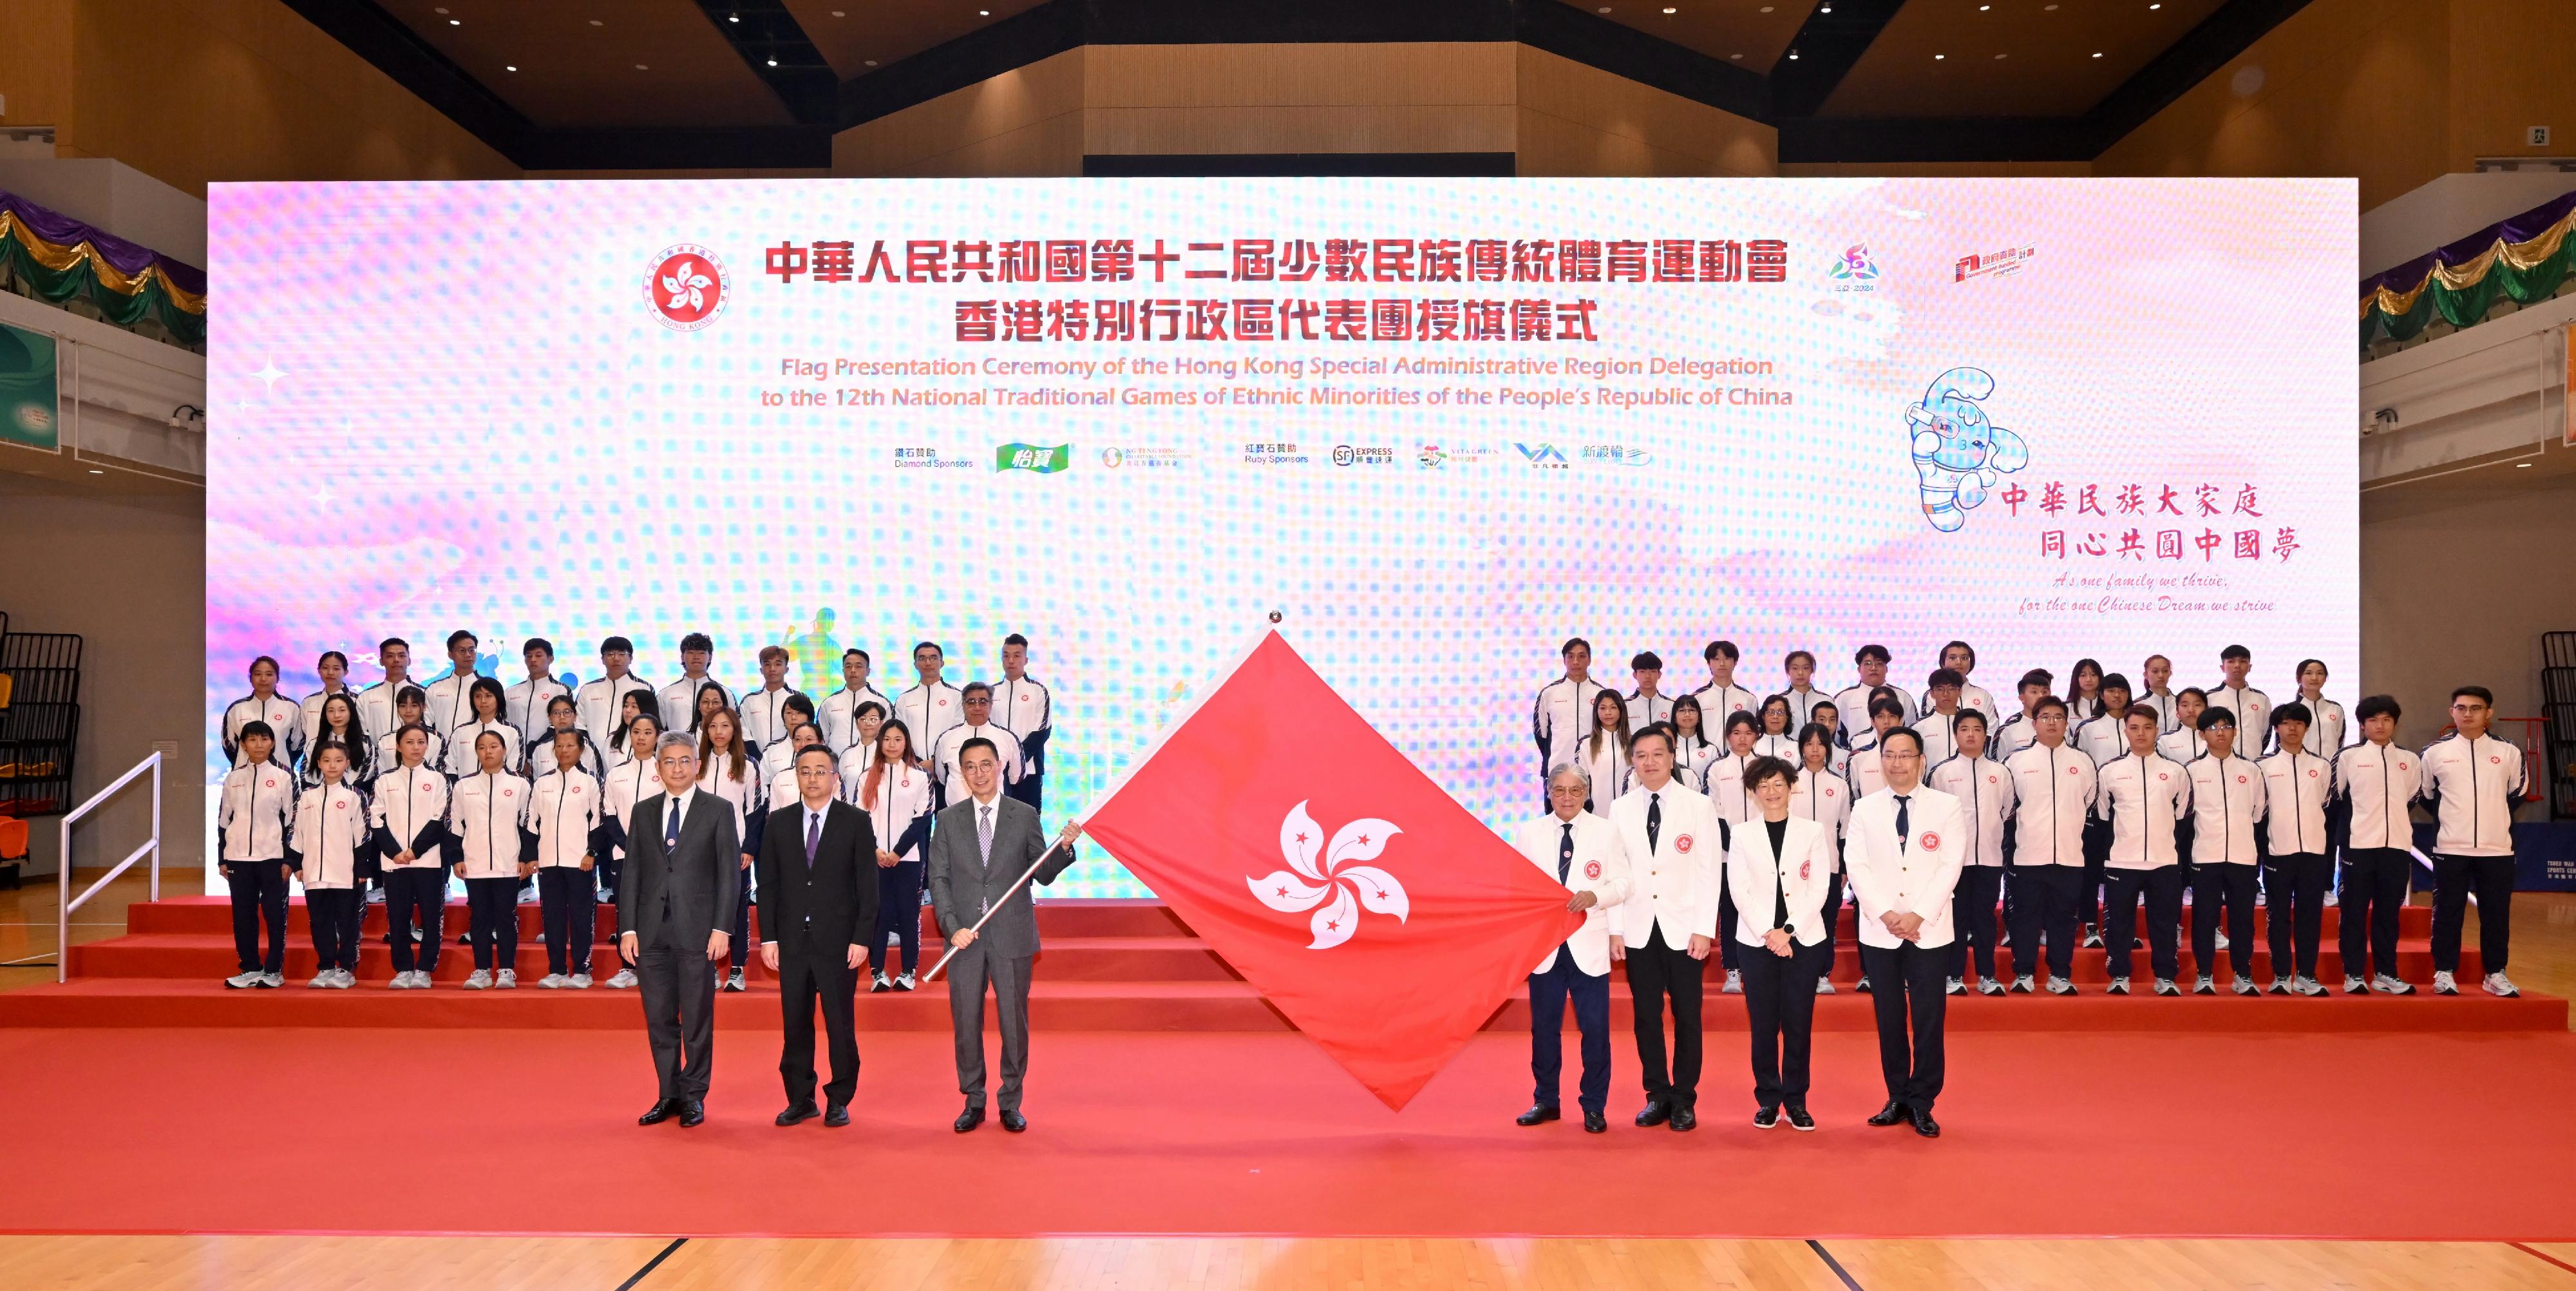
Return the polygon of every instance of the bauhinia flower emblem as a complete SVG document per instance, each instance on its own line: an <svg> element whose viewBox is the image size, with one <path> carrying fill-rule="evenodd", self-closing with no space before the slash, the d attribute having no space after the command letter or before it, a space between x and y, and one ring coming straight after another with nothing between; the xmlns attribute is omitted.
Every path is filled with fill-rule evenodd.
<svg viewBox="0 0 2576 1291"><path fill-rule="evenodd" d="M1254 896L1272 910L1292 914L1312 912L1313 950L1327 949L1349 941L1356 929L1361 908L1405 920L1409 913L1409 901L1401 884L1383 869L1359 863L1379 857L1389 838L1403 831L1385 819L1355 819L1334 832L1327 847L1322 829L1307 812L1307 802L1301 800L1282 820L1280 839L1284 859L1291 868L1247 881Z"/></svg>
<svg viewBox="0 0 2576 1291"><path fill-rule="evenodd" d="M695 261L683 258L676 263L673 273L660 277L660 284L670 295L666 306L672 309L683 308L700 309L705 307L704 290L713 285L713 280Z"/></svg>

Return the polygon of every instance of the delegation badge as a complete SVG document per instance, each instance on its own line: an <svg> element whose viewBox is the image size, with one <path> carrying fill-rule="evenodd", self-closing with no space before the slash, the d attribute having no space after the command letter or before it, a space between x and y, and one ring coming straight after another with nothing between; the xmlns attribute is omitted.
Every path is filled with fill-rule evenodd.
<svg viewBox="0 0 2576 1291"><path fill-rule="evenodd" d="M1922 845L1926 851L1937 851L1940 845L1940 836L1936 833L1925 833L1922 838Z"/></svg>
<svg viewBox="0 0 2576 1291"><path fill-rule="evenodd" d="M1682 834L1676 841L1677 850L1681 853L1686 854L1690 852L1695 844L1692 836L1688 834Z"/></svg>
<svg viewBox="0 0 2576 1291"><path fill-rule="evenodd" d="M1602 869L1601 863L1596 860L1587 862L1584 869L1585 877L1592 880L1597 880L1601 877Z"/></svg>
<svg viewBox="0 0 2576 1291"><path fill-rule="evenodd" d="M1810 879L1812 860L1803 860L1797 875L1803 881Z"/></svg>

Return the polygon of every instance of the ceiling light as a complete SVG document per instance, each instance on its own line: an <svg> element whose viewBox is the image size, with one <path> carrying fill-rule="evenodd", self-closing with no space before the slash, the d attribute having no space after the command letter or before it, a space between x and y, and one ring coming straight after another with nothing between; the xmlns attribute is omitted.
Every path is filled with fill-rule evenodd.
<svg viewBox="0 0 2576 1291"><path fill-rule="evenodd" d="M739 23L739 16L736 14L729 14L727 20L730 23Z"/></svg>
<svg viewBox="0 0 2576 1291"><path fill-rule="evenodd" d="M871 60L865 60L865 65L868 66L873 67L878 65L877 60L869 59Z"/></svg>
<svg viewBox="0 0 2576 1291"><path fill-rule="evenodd" d="M450 12L448 8L443 6L434 7L434 13L441 15L446 15Z"/></svg>
<svg viewBox="0 0 2576 1291"><path fill-rule="evenodd" d="M519 69L514 65L505 65L505 71L516 73Z"/></svg>
<svg viewBox="0 0 2576 1291"><path fill-rule="evenodd" d="M461 20L451 18L449 21L451 26L461 26Z"/></svg>
<svg viewBox="0 0 2576 1291"><path fill-rule="evenodd" d="M2516 463L2517 469L2528 469L2534 464L2528 461ZM93 474L102 473L94 470Z"/></svg>
<svg viewBox="0 0 2576 1291"><path fill-rule="evenodd" d="M1992 57L1997 60L2003 60L2009 57L2007 53L1998 53Z"/></svg>
<svg viewBox="0 0 2576 1291"><path fill-rule="evenodd" d="M1600 6L1596 12L1600 14L1609 14L1613 10L1608 6Z"/></svg>
<svg viewBox="0 0 2576 1291"><path fill-rule="evenodd" d="M990 17L990 10L978 10L979 16L983 16Z"/></svg>
<svg viewBox="0 0 2576 1291"><path fill-rule="evenodd" d="M1796 50L1792 49L1787 56L1790 61L1797 61L1800 56Z"/></svg>
<svg viewBox="0 0 2576 1291"><path fill-rule="evenodd" d="M104 475L103 469L91 468L88 472L93 475ZM2530 463L2523 463L2520 465L2528 466Z"/></svg>
<svg viewBox="0 0 2576 1291"><path fill-rule="evenodd" d="M774 68L778 66L778 60L774 59L767 59L767 66Z"/></svg>
<svg viewBox="0 0 2576 1291"><path fill-rule="evenodd" d="M642 71L650 70L647 64L638 63L634 65L635 70Z"/></svg>
<svg viewBox="0 0 2576 1291"><path fill-rule="evenodd" d="M2151 3L2147 6L2151 11L2161 9L2161 3Z"/></svg>
<svg viewBox="0 0 2576 1291"><path fill-rule="evenodd" d="M842 18L846 16L845 12L841 10L832 10L830 15L837 19Z"/></svg>
<svg viewBox="0 0 2576 1291"><path fill-rule="evenodd" d="M2098 59L2104 57L2103 53L2100 52L2096 52L2091 55L2092 58Z"/></svg>
<svg viewBox="0 0 2576 1291"><path fill-rule="evenodd" d="M1662 9L1663 14L1670 15L1678 12L1677 7L1667 6Z"/></svg>
<svg viewBox="0 0 2576 1291"><path fill-rule="evenodd" d="M1745 56L1740 53L1730 54L1730 60L1740 60Z"/></svg>
<svg viewBox="0 0 2576 1291"><path fill-rule="evenodd" d="M1936 54L1934 55L1935 61L1941 61L1946 59L1946 54Z"/></svg>
<svg viewBox="0 0 2576 1291"><path fill-rule="evenodd" d="M600 27L604 26L604 21L596 19L591 19L588 24L594 27Z"/></svg>

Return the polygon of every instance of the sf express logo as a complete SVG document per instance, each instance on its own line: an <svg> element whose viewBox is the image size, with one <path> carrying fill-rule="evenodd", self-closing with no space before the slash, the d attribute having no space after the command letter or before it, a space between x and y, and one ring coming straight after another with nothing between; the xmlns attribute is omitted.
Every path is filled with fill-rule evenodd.
<svg viewBox="0 0 2576 1291"><path fill-rule="evenodd" d="M644 297L661 324L675 331L692 332L708 327L723 312L730 291L730 277L719 259L704 247L693 244L675 244L654 255L644 286Z"/></svg>

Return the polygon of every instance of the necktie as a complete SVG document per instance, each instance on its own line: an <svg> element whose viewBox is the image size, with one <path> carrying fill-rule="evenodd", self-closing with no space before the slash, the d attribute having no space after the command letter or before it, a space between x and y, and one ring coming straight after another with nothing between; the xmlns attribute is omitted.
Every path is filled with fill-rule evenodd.
<svg viewBox="0 0 2576 1291"><path fill-rule="evenodd" d="M674 798L670 800L669 809L665 812L666 822L666 852L675 849L678 840L681 816L679 799Z"/></svg>
<svg viewBox="0 0 2576 1291"><path fill-rule="evenodd" d="M1650 803L1646 818L1646 829L1650 852L1656 851L1661 819L1660 802L1660 794L1650 795Z"/></svg>
<svg viewBox="0 0 2576 1291"><path fill-rule="evenodd" d="M815 862L819 846L819 827L821 818L819 814L809 811L807 815L808 825L805 846L806 857L810 874Z"/></svg>
<svg viewBox="0 0 2576 1291"><path fill-rule="evenodd" d="M980 858L989 865L992 834L991 806L979 804L977 832Z"/></svg>
<svg viewBox="0 0 2576 1291"><path fill-rule="evenodd" d="M1907 848L1909 829L1908 823L1909 797L1905 795L1898 795L1896 799L1899 805L1895 825L1900 852L1904 852Z"/></svg>
<svg viewBox="0 0 2576 1291"><path fill-rule="evenodd" d="M1569 882L1575 851L1575 845L1572 836L1572 822L1563 822L1558 861L1559 880L1562 885Z"/></svg>

